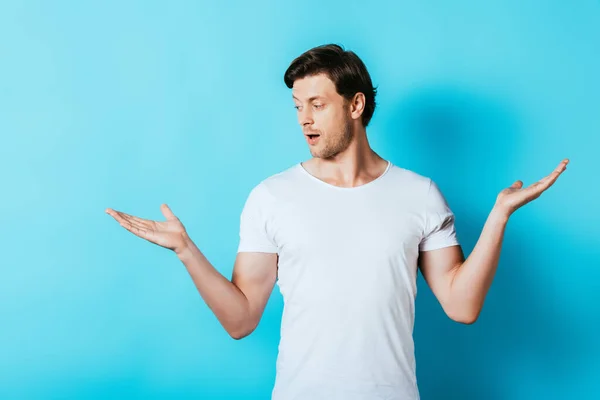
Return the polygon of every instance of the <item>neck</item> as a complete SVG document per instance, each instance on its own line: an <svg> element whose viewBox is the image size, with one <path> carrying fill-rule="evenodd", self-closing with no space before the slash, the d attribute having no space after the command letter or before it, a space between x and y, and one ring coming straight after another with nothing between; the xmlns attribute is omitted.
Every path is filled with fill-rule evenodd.
<svg viewBox="0 0 600 400"><path fill-rule="evenodd" d="M365 131L363 127L354 133L354 139L350 144L347 149L331 158L324 159L318 158L314 158L303 164L308 171L317 177L332 184L343 187L355 187L369 182L380 176L387 169L388 162L378 155L370 146Z"/></svg>

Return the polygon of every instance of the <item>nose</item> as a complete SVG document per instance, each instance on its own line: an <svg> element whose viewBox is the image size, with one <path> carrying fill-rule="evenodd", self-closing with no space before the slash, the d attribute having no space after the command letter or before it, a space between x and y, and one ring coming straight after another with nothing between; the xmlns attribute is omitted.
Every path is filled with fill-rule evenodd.
<svg viewBox="0 0 600 400"><path fill-rule="evenodd" d="M307 126L308 125L312 125L313 121L312 115L310 111L308 110L298 111L298 117L299 123L303 128Z"/></svg>

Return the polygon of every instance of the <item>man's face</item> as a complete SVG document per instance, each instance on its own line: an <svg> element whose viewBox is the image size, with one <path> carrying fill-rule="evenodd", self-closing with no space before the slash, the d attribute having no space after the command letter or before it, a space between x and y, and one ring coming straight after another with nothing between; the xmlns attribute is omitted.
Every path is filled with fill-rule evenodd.
<svg viewBox="0 0 600 400"><path fill-rule="evenodd" d="M330 158L345 150L352 141L354 134L349 108L349 103L344 101L344 97L337 93L333 82L324 73L319 75L309 76L295 81L292 90L293 100L297 111L298 121L303 131L313 157L322 158ZM311 138L313 134L318 136Z"/></svg>

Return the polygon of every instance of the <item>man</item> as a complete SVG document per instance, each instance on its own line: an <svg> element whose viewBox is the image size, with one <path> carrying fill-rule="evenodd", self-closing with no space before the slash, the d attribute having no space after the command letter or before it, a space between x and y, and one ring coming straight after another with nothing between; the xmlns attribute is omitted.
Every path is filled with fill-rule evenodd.
<svg viewBox="0 0 600 400"><path fill-rule="evenodd" d="M374 113L376 90L364 64L355 54L336 45L325 45L309 50L293 61L283 77L291 90L299 122L313 157L264 180L253 188L241 213L239 246L231 282L218 272L189 238L182 224L166 205L161 205L166 222L149 221L109 209L109 213L124 227L144 239L173 250L185 265L201 295L229 334L237 339L247 336L256 328L275 283L279 284L284 303L276 378L272 398L278 400L331 400L418 399L412 335L418 266L447 315L458 323L471 324L478 318L497 266L505 227L510 215L521 206L536 198L553 183L566 168L566 159L547 177L527 188L519 181L501 191L472 253L466 260L456 236L453 214L438 187L432 180L384 160L370 148L365 129Z"/></svg>

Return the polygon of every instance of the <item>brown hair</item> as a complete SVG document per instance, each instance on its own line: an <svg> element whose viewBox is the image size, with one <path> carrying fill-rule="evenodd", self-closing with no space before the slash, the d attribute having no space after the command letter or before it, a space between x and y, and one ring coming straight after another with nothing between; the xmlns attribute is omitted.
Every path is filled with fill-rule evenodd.
<svg viewBox="0 0 600 400"><path fill-rule="evenodd" d="M361 116L364 128L369 124L376 106L375 97L378 89L373 87L371 78L364 63L354 52L345 50L338 44L328 44L312 48L294 59L284 74L284 81L287 87L291 89L295 80L322 73L326 74L335 85L337 93L350 101L356 93L361 92L365 97L365 107Z"/></svg>

